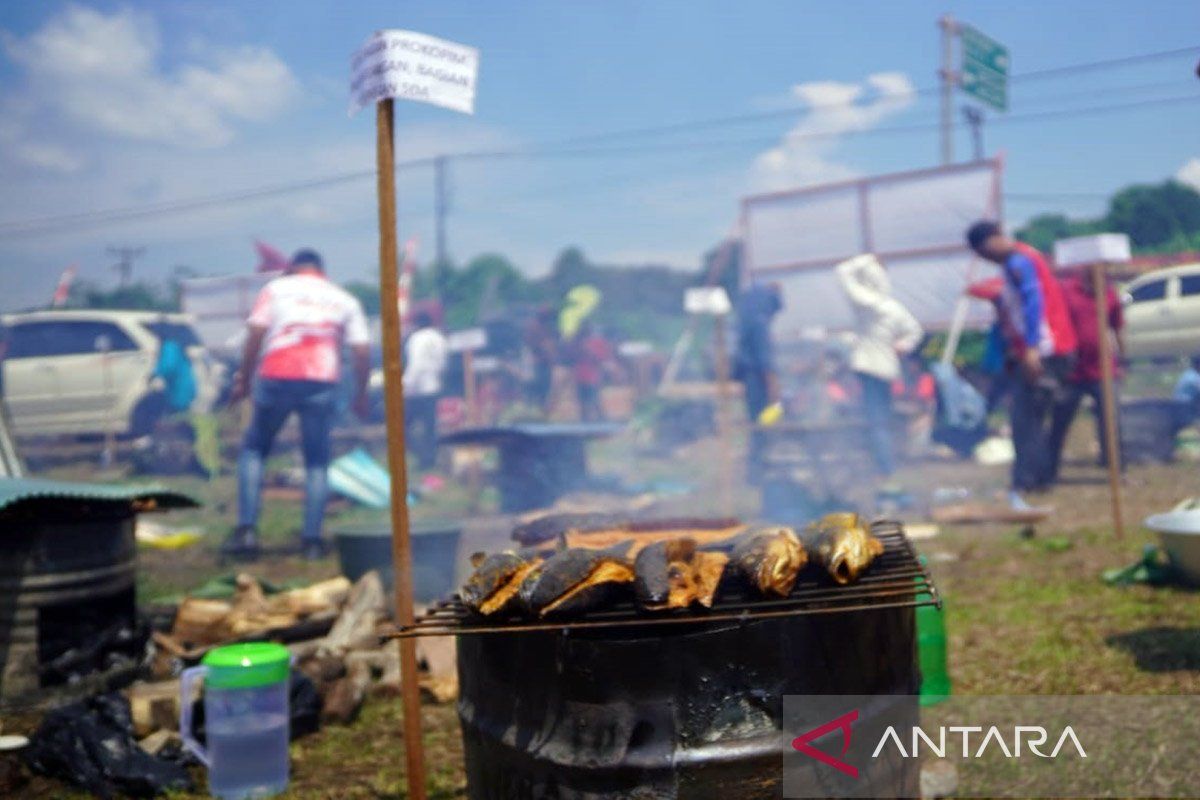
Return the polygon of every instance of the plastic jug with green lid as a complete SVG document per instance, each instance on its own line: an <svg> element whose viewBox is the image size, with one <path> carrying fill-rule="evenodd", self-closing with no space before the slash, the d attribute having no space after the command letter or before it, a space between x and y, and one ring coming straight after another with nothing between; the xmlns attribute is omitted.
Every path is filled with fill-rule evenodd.
<svg viewBox="0 0 1200 800"><path fill-rule="evenodd" d="M185 746L208 767L209 788L211 795L228 800L270 796L283 791L288 783L289 693L290 653L283 645L263 642L231 645L213 649L203 657L200 665L183 671L181 678L181 735ZM204 685L206 748L192 736L192 703L194 687L201 680Z"/></svg>

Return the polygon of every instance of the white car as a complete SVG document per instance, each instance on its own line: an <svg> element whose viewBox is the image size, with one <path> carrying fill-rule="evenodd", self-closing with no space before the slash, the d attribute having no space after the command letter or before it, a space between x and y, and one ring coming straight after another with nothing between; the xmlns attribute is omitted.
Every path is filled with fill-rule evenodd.
<svg viewBox="0 0 1200 800"><path fill-rule="evenodd" d="M56 310L5 315L0 320L8 330L8 348L3 363L3 387L15 435L104 434L141 436L149 432L165 409L160 382L151 382L163 335L179 340L191 360L197 386L196 409L210 408L217 395L222 368L211 361L186 315L142 311Z"/></svg>
<svg viewBox="0 0 1200 800"><path fill-rule="evenodd" d="M1168 357L1200 354L1200 262L1155 271L1138 277L1124 287L1123 299L1126 324L1125 335L1127 355L1131 357Z"/></svg>

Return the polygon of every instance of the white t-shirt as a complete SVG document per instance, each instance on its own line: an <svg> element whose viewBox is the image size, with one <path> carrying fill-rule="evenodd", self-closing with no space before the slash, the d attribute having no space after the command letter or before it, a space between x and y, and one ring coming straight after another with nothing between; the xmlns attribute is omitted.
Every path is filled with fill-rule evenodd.
<svg viewBox="0 0 1200 800"><path fill-rule="evenodd" d="M353 345L368 344L368 328L362 307L357 299L315 270L303 270L273 280L260 291L248 321L249 326L267 329L258 373L263 378L286 380L304 380L333 383L339 380L340 353L343 342Z"/></svg>
<svg viewBox="0 0 1200 800"><path fill-rule="evenodd" d="M414 332L408 337L405 348L405 366L403 376L403 386L405 394L417 396L437 395L441 392L443 375L448 359L448 347L446 337L434 327L425 327Z"/></svg>

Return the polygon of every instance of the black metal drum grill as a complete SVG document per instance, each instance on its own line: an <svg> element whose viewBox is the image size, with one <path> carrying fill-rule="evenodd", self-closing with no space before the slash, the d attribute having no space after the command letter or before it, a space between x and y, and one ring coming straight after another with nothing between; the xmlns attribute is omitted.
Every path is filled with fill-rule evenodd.
<svg viewBox="0 0 1200 800"><path fill-rule="evenodd" d="M132 680L145 655L145 641L150 632L137 616L135 522L138 511L195 505L188 497L150 487L145 489L64 483L34 479L4 479L0 481L0 711L50 705L105 690Z"/></svg>
<svg viewBox="0 0 1200 800"><path fill-rule="evenodd" d="M914 607L941 601L898 523L877 523L872 529L887 548L857 584L835 587L808 569L789 598L771 601L723 596L710 611L648 616L630 605L555 624L515 621L489 625L474 622L456 600L433 607L400 636L457 635L460 706L468 796L474 800L757 800L782 796L783 695L874 695L881 701L874 710L864 708L862 725L919 691ZM919 773L910 759L871 765L862 777L896 797L919 797Z"/></svg>

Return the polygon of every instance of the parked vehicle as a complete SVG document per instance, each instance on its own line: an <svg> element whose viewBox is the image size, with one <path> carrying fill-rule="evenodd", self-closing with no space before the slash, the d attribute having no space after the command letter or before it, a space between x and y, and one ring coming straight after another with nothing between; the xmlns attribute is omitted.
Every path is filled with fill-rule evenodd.
<svg viewBox="0 0 1200 800"><path fill-rule="evenodd" d="M198 390L194 408L204 409L212 406L221 382L223 369L209 358L187 315L117 310L55 310L6 315L0 318L9 331L9 349L3 365L5 394L16 435L104 434L141 436L149 432L166 409L159 382L152 379L162 338L168 335L182 344L192 364Z"/></svg>
<svg viewBox="0 0 1200 800"><path fill-rule="evenodd" d="M1184 356L1200 353L1200 262L1156 271L1140 276L1125 286L1123 297L1126 325L1125 335L1127 355L1131 357L1161 357Z"/></svg>

